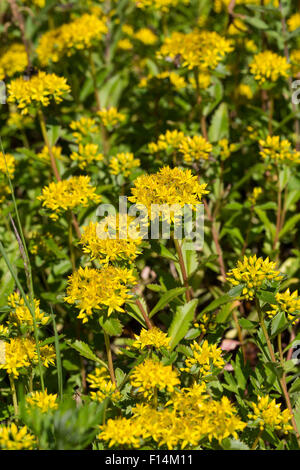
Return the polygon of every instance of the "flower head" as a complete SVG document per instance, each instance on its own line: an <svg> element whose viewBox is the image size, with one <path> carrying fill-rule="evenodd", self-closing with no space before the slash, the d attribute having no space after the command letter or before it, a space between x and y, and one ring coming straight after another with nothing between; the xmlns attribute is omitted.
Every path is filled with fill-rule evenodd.
<svg viewBox="0 0 300 470"><path fill-rule="evenodd" d="M36 441L35 437L31 434L26 426L18 428L14 422L10 424L5 426L5 425L0 426L0 448L4 450L30 450L36 447Z"/></svg>
<svg viewBox="0 0 300 470"><path fill-rule="evenodd" d="M300 28L300 13L298 12L294 14L287 20L287 22L289 31L294 31L299 28Z"/></svg>
<svg viewBox="0 0 300 470"><path fill-rule="evenodd" d="M81 206L86 207L91 203L100 203L101 197L95 193L96 189L90 184L90 177L86 176L75 176L67 180L52 182L42 190L42 195L37 198L43 202L43 206L54 212L50 216L53 220L57 220L60 213Z"/></svg>
<svg viewBox="0 0 300 470"><path fill-rule="evenodd" d="M284 278L276 268L276 263L268 260L269 258L264 259L255 255L248 258L245 255L243 261L238 261L237 265L238 266L227 273L228 280L234 287L241 284L244 286L242 291L241 298L252 300L254 298L256 291L262 288L264 283L267 281L278 281Z"/></svg>
<svg viewBox="0 0 300 470"><path fill-rule="evenodd" d="M291 293L289 287L285 292L281 293L277 293L275 296L277 304L271 304L272 310L267 312L268 316L272 318L279 312L285 312L287 315L287 319L293 323L291 324L295 324L299 318L300 314L300 299L298 295L298 291L297 290Z"/></svg>
<svg viewBox="0 0 300 470"><path fill-rule="evenodd" d="M79 162L78 163L79 168L84 169L87 165L98 161L102 161L104 157L102 153L99 152L99 150L98 145L90 143L89 144L83 145L84 144L79 144L78 152L72 152L72 153L70 157L73 161Z"/></svg>
<svg viewBox="0 0 300 470"><path fill-rule="evenodd" d="M8 304L11 308L9 316L9 323L15 326L20 326L25 324L33 327L33 319L32 315L30 311L26 305L24 299L16 291L8 297ZM39 305L40 301L34 298L34 303L35 319L38 324L45 325L50 321L50 316L41 311Z"/></svg>
<svg viewBox="0 0 300 470"><path fill-rule="evenodd" d="M44 392L40 391L36 391L31 393L30 395L26 397L26 403L32 407L36 407L38 408L44 413L48 412L50 410L54 410L58 408L57 398L57 394L48 394L46 389Z"/></svg>
<svg viewBox="0 0 300 470"><path fill-rule="evenodd" d="M271 136L269 134L265 140L261 139L259 142L261 149L260 154L266 161L274 163L291 164L291 163L298 164L300 163L300 152L292 149L289 141L285 139L282 139L278 136Z"/></svg>
<svg viewBox="0 0 300 470"><path fill-rule="evenodd" d="M11 179L14 177L15 167L15 158L10 154L4 153L0 151L0 177L2 172L4 175L8 175Z"/></svg>
<svg viewBox="0 0 300 470"><path fill-rule="evenodd" d="M281 411L280 404L276 404L275 398L273 400L267 395L265 396L258 396L258 402L256 403L253 402L249 404L253 408L253 412L248 415L249 419L258 420L260 425L260 429L263 429L267 426L273 429L277 430L281 430L286 434L294 428L289 424L292 417L288 409Z"/></svg>
<svg viewBox="0 0 300 470"><path fill-rule="evenodd" d="M126 118L124 114L117 111L118 110L114 107L109 107L111 108L102 108L99 112L98 110L97 115L100 117L101 121L105 127L113 127L123 122Z"/></svg>
<svg viewBox="0 0 300 470"><path fill-rule="evenodd" d="M180 383L177 372L170 366L165 366L159 361L151 359L145 359L142 363L135 367L130 377L130 381L132 386L138 389L138 392L143 394L146 399L153 395L155 389L168 391L169 392L173 392L174 388Z"/></svg>
<svg viewBox="0 0 300 470"><path fill-rule="evenodd" d="M25 70L28 65L28 60L26 51L24 45L16 43L11 45L8 49L1 54L0 59L0 80L2 80L6 77L12 77L17 73L21 73Z"/></svg>
<svg viewBox="0 0 300 470"><path fill-rule="evenodd" d="M157 327L154 327L148 330L142 328L140 335L135 335L135 340L132 346L134 348L141 349L141 350L147 347L153 347L157 349L163 348L170 349L169 342L170 344L170 339L167 334L163 332Z"/></svg>
<svg viewBox="0 0 300 470"><path fill-rule="evenodd" d="M118 391L116 386L111 380L109 375L107 371L104 367L96 368L93 374L88 374L87 379L87 383L88 381L90 387L93 391L90 392L91 398L94 401L102 402L105 398L110 397L113 402L119 401L121 396L119 391Z"/></svg>
<svg viewBox="0 0 300 470"><path fill-rule="evenodd" d="M70 88L65 78L57 76L53 73L49 74L43 71L39 71L37 75L32 76L29 80L25 80L22 76L10 82L7 87L8 91L8 103L16 103L18 108L21 109L22 114L28 114L30 106L42 106L47 107L52 99L57 103L61 103L63 95L69 92Z"/></svg>
<svg viewBox="0 0 300 470"><path fill-rule="evenodd" d="M253 60L250 64L250 70L256 80L262 85L267 81L276 82L280 77L287 78L289 74L290 70L290 66L285 57L280 56L272 51L266 51L256 54Z"/></svg>
<svg viewBox="0 0 300 470"><path fill-rule="evenodd" d="M136 283L132 270L111 266L107 266L99 270L91 268L80 268L69 277L66 300L69 304L75 304L80 311L78 317L85 323L97 310L100 315L106 312L109 316L113 311L124 312L123 305L130 297L130 286Z"/></svg>
<svg viewBox="0 0 300 470"><path fill-rule="evenodd" d="M222 357L222 349L218 348L216 344L208 344L206 339L201 346L195 340L191 346L192 356L187 358L185 362L185 366L183 370L189 372L193 366L199 368L199 372L203 378L204 378L212 373L214 369L221 369L224 367L225 363Z"/></svg>
<svg viewBox="0 0 300 470"><path fill-rule="evenodd" d="M184 137L179 145L179 151L183 154L183 158L185 162L190 163L190 162L194 163L194 162L202 159L207 160L212 150L212 146L206 139L201 136L197 136L189 137L191 136Z"/></svg>
<svg viewBox="0 0 300 470"><path fill-rule="evenodd" d="M126 178L130 177L131 174L135 169L140 167L140 160L135 158L134 157L133 153L125 152L119 153L115 156L110 159L109 168L111 174L116 175L122 175Z"/></svg>

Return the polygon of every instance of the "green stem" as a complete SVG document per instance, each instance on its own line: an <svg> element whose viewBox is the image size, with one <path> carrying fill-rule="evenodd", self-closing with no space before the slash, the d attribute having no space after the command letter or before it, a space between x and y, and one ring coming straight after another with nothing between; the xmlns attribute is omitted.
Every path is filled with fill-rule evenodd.
<svg viewBox="0 0 300 470"><path fill-rule="evenodd" d="M108 362L108 366L111 379L112 383L116 386L117 389L117 384L116 380L115 375L113 364L112 355L111 351L109 335L103 330L105 342L107 356Z"/></svg>
<svg viewBox="0 0 300 470"><path fill-rule="evenodd" d="M260 430L251 448L251 450L256 450L256 448L260 438L263 431L263 429L260 429Z"/></svg>
<svg viewBox="0 0 300 470"><path fill-rule="evenodd" d="M9 378L12 395L13 403L14 408L15 416L18 416L19 415L18 404L16 390L14 379L12 375L13 374L9 374Z"/></svg>
<svg viewBox="0 0 300 470"><path fill-rule="evenodd" d="M177 239L173 238L175 247L176 249L179 260L179 263L182 275L184 285L186 289L186 299L188 303L191 299L191 294L189 285L188 278L185 265L181 247Z"/></svg>
<svg viewBox="0 0 300 470"><path fill-rule="evenodd" d="M38 110L38 114L42 135L46 146L47 146L50 157L51 165L54 174L57 181L61 181L61 179L57 166L56 160L53 154L51 145L50 144L46 128L46 124L44 115L41 109Z"/></svg>

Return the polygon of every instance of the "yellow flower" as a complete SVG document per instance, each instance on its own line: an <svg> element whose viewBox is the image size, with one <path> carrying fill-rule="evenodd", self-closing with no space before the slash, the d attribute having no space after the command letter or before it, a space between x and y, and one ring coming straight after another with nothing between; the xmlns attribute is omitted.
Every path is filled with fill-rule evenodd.
<svg viewBox="0 0 300 470"><path fill-rule="evenodd" d="M48 394L46 389L44 392L40 391L36 391L31 393L30 395L26 397L26 403L31 406L39 408L42 412L42 413L46 413L50 410L54 410L58 408L57 398L57 394Z"/></svg>
<svg viewBox="0 0 300 470"><path fill-rule="evenodd" d="M173 366L165 366L157 360L149 359L145 359L144 362L135 367L130 376L130 382L132 386L138 389L138 392L143 394L144 398L150 398L156 389L162 391L162 390L170 392L169 393L173 392L175 387L180 383L177 372L171 368Z"/></svg>
<svg viewBox="0 0 300 470"><path fill-rule="evenodd" d="M277 269L276 271L276 263L269 261L269 258L264 259L255 255L248 258L245 255L243 261L238 261L237 267L233 269L227 274L229 282L234 286L242 284L244 285L241 296L239 297L251 300L254 298L256 291L263 287L264 281L278 281L283 279L283 277Z"/></svg>
<svg viewBox="0 0 300 470"><path fill-rule="evenodd" d="M200 203L203 195L208 194L206 188L207 184L199 184L197 176L193 176L190 170L183 170L177 167L173 169L169 167L163 167L157 173L149 175L143 175L137 178L131 191L133 195L127 199L131 202L144 205L148 210L151 216L151 205L156 204L160 205L163 204L178 205L182 208L185 204L189 204L194 208Z"/></svg>
<svg viewBox="0 0 300 470"><path fill-rule="evenodd" d="M122 123L125 119L125 115L117 111L118 110L114 107L109 107L111 108L103 108L99 111L97 113L105 127L111 127L115 126L120 123Z"/></svg>
<svg viewBox="0 0 300 470"><path fill-rule="evenodd" d="M218 144L220 147L220 156L222 160L224 160L230 157L231 153L235 151L236 149L236 145L234 144L229 144L229 143L228 139L224 138L218 142Z"/></svg>
<svg viewBox="0 0 300 470"><path fill-rule="evenodd" d="M26 426L24 426L18 429L15 423L12 423L5 426L5 425L0 426L0 448L4 450L30 450L36 447L36 441L35 437L31 434Z"/></svg>
<svg viewBox="0 0 300 470"><path fill-rule="evenodd" d="M115 419L109 419L105 425L99 427L101 431L97 437L100 441L109 441L109 448L116 446L122 446L139 447L140 443L140 437L142 433L141 427L135 422L129 419L120 417Z"/></svg>
<svg viewBox="0 0 300 470"><path fill-rule="evenodd" d="M14 177L15 167L15 158L10 154L4 153L0 151L0 177L2 172L4 175L8 175L11 179Z"/></svg>
<svg viewBox="0 0 300 470"><path fill-rule="evenodd" d="M132 346L134 348L141 349L141 350L147 347L152 346L157 349L164 348L169 349L170 347L169 345L170 339L167 334L163 332L157 327L154 327L148 330L142 328L140 335L135 335L135 340Z"/></svg>
<svg viewBox="0 0 300 470"><path fill-rule="evenodd" d="M72 133L77 143L80 143L85 139L89 138L98 133L99 133L99 128L95 120L95 119L90 118L86 117L82 117L82 118L76 121L72 121L70 124L70 128L75 132Z"/></svg>
<svg viewBox="0 0 300 470"><path fill-rule="evenodd" d="M190 0L133 0L138 8L142 9L146 9L150 8L155 10L159 10L163 12L164 13L169 12L170 8L175 8L178 4L182 3L185 4L189 4Z"/></svg>
<svg viewBox="0 0 300 470"><path fill-rule="evenodd" d="M70 210L81 206L86 207L91 203L99 204L101 197L95 193L95 188L90 183L90 177L86 176L75 176L67 180L52 182L42 190L42 195L37 198L38 200L43 201L43 206L53 211L54 212L50 216L53 220L57 220L60 213L64 211Z"/></svg>
<svg viewBox="0 0 300 470"><path fill-rule="evenodd" d="M37 154L37 158L45 163L50 163L51 160L50 157L48 146L44 146L42 150L42 151ZM62 155L61 154L62 150L61 147L56 146L52 146L51 150L54 158L56 160L60 160L62 159Z"/></svg>
<svg viewBox="0 0 300 470"><path fill-rule="evenodd" d="M17 103L17 107L21 109L22 114L28 114L30 105L35 105L47 107L52 99L57 103L61 102L64 94L69 92L70 88L65 78L64 77L60 77L54 74L48 74L40 70L37 75L32 76L29 80L25 80L22 76L10 82L7 87L8 91L8 103Z"/></svg>
<svg viewBox="0 0 300 470"><path fill-rule="evenodd" d="M36 51L40 62L44 66L51 62L57 62L65 55L70 56L78 50L86 50L99 42L108 31L105 17L100 18L93 14L84 14L70 23L64 24L56 29L50 30L43 34L39 41L39 43Z"/></svg>
<svg viewBox="0 0 300 470"><path fill-rule="evenodd" d="M28 65L28 61L26 52L25 48L23 44L16 44L11 45L6 51L1 54L0 59L0 80L2 80L6 77L11 77L17 73L21 73L25 71L25 70Z"/></svg>
<svg viewBox="0 0 300 470"><path fill-rule="evenodd" d="M300 13L298 12L294 14L287 20L287 22L289 31L294 31L299 28L300 28Z"/></svg>
<svg viewBox="0 0 300 470"><path fill-rule="evenodd" d="M178 32L174 32L170 37L166 38L158 54L158 58L168 57L175 60L175 57L180 56L182 66L191 69L197 67L200 72L208 72L214 70L227 54L232 51L231 41L221 36L215 32L194 30L193 32L185 34Z"/></svg>
<svg viewBox="0 0 300 470"><path fill-rule="evenodd" d="M15 112L11 111L7 121L7 126L10 127L15 127L18 129L22 129L33 124L34 121L32 117L28 116L25 116L17 112Z"/></svg>
<svg viewBox="0 0 300 470"><path fill-rule="evenodd" d="M87 145L79 144L79 147L78 152L72 152L70 158L78 163L79 168L84 169L87 165L98 161L102 161L104 157L103 153L99 153L98 145L94 144L90 143L92 144L85 144Z"/></svg>
<svg viewBox="0 0 300 470"><path fill-rule="evenodd" d="M258 395L258 403L251 402L250 405L253 409L253 413L248 414L248 418L255 420L259 420L260 428L262 431L267 425L273 429L282 431L286 434L294 428L289 424L292 417L288 409L281 411L280 404L276 404L275 399L272 400L268 395L263 397Z"/></svg>
<svg viewBox="0 0 300 470"><path fill-rule="evenodd" d="M121 396L120 392L117 390L116 385L112 383L109 375L107 371L104 367L100 367L102 368L97 368L93 374L88 374L87 378L87 382L89 382L91 389L96 390L90 392L91 398L94 401L102 402L105 398L110 397L113 402L116 402L120 400Z"/></svg>
<svg viewBox="0 0 300 470"><path fill-rule="evenodd" d="M253 93L249 85L248 85L244 83L240 83L237 89L237 94L242 97L249 99L249 100L253 98Z"/></svg>
<svg viewBox="0 0 300 470"><path fill-rule="evenodd" d="M184 78L179 75L175 72L171 71L166 71L160 73L156 75L149 74L148 76L141 79L138 86L141 88L146 88L151 80L164 80L168 79L171 85L173 85L177 90L181 90L181 89L186 87L188 85L187 84Z"/></svg>
<svg viewBox="0 0 300 470"><path fill-rule="evenodd" d="M10 374L17 378L19 375L21 368L31 367L38 363L38 356L35 341L30 338L18 338L11 338L10 341L5 343L4 361L0 362L0 369L5 369L9 375ZM53 347L48 345L40 347L41 359L46 368L50 364L54 364L55 354Z"/></svg>
<svg viewBox="0 0 300 470"><path fill-rule="evenodd" d="M123 175L125 179L129 177L135 169L140 167L140 160L135 158L134 157L133 153L123 152L124 153L119 153L115 156L110 159L109 168L111 175Z"/></svg>
<svg viewBox="0 0 300 470"><path fill-rule="evenodd" d="M123 50L124 50L128 51L133 49L133 45L132 43L128 38L124 38L124 39L119 40L117 44L117 47Z"/></svg>
<svg viewBox="0 0 300 470"><path fill-rule="evenodd" d="M296 49L292 51L291 50L290 59L292 67L292 71L293 75L298 75L296 74L300 73L300 49Z"/></svg>
<svg viewBox="0 0 300 470"><path fill-rule="evenodd" d="M277 293L275 296L277 304L271 304L272 310L267 312L268 316L272 318L279 312L285 312L287 315L287 319L293 323L291 324L296 324L300 315L300 299L298 295L298 291L297 290L292 293L291 294L289 288L283 293Z"/></svg>
<svg viewBox="0 0 300 470"><path fill-rule="evenodd" d="M210 346L207 341L206 339L201 346L195 341L192 343L191 348L193 355L187 358L185 362L185 367L182 369L189 372L193 366L197 366L199 368L199 372L203 378L209 375L216 369L221 369L224 367L225 363L221 356L223 351L214 344Z"/></svg>
<svg viewBox="0 0 300 470"><path fill-rule="evenodd" d="M212 146L204 137L196 135L192 137L188 136L183 138L180 143L178 148L180 152L183 156L184 162L188 163L197 161L201 159L207 160L211 151L212 151Z"/></svg>
<svg viewBox="0 0 300 470"><path fill-rule="evenodd" d="M8 297L8 304L12 309L9 315L9 323L15 326L21 326L25 324L33 326L33 319L31 313L25 304L24 299L16 291ZM49 316L40 310L40 301L34 298L34 305L35 317L37 324L45 325L50 321L50 316ZM27 298L30 304L28 296Z"/></svg>
<svg viewBox="0 0 300 470"><path fill-rule="evenodd" d="M253 61L249 64L250 71L254 76L255 80L257 80L261 85L268 81L276 82L280 77L287 78L289 75L290 69L290 65L287 61L285 57L280 56L272 51L265 51L255 55Z"/></svg>
<svg viewBox="0 0 300 470"><path fill-rule="evenodd" d="M116 222L109 217L106 218L98 224L92 222L84 228L84 230L79 243L83 246L83 251L91 256L92 259L97 259L102 264L107 264L111 262L119 262L124 260L128 261L132 261L142 252L138 249L142 241L141 237L135 238L130 231L131 218L128 218L125 228L127 227L127 234L123 233L123 227L121 224L121 233L120 235L119 220L119 216L116 216Z"/></svg>
<svg viewBox="0 0 300 470"><path fill-rule="evenodd" d="M255 187L253 190L252 194L248 197L248 201L250 202L252 206L255 206L257 200L262 193L263 192L262 188L258 187Z"/></svg>
<svg viewBox="0 0 300 470"><path fill-rule="evenodd" d="M289 163L300 164L300 152L292 149L289 141L285 139L280 140L280 136L271 136L269 134L265 140L258 140L261 147L260 155L266 160L277 163Z"/></svg>
<svg viewBox="0 0 300 470"><path fill-rule="evenodd" d="M9 328L5 326L0 324L0 336L8 336L9 332Z"/></svg>
<svg viewBox="0 0 300 470"><path fill-rule="evenodd" d="M134 38L142 42L143 44L148 45L152 45L156 43L158 38L157 37L152 31L150 28L141 28L134 34Z"/></svg>
<svg viewBox="0 0 300 470"><path fill-rule="evenodd" d="M167 130L165 134L161 134L158 139L157 143L152 142L148 144L149 151L154 153L159 151L162 150L172 150L172 151L178 148L181 142L185 137L183 132L176 130L173 131Z"/></svg>
<svg viewBox="0 0 300 470"><path fill-rule="evenodd" d="M78 316L85 324L96 310L100 315L106 312L110 315L113 311L124 312L123 305L130 297L130 287L136 283L132 270L124 268L120 268L112 266L105 266L100 270L89 268L80 268L69 277L67 292L67 296L65 297L65 301L76 306L80 311Z"/></svg>

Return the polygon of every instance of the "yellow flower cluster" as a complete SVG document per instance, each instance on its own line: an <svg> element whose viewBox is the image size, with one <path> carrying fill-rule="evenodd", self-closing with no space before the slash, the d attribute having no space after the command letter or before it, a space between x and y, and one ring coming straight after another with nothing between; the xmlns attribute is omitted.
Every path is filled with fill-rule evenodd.
<svg viewBox="0 0 300 470"><path fill-rule="evenodd" d="M176 7L181 3L184 4L189 4L190 0L133 0L138 8L142 9L146 9L151 8L155 10L159 10L165 13L170 11L169 10Z"/></svg>
<svg viewBox="0 0 300 470"><path fill-rule="evenodd" d="M99 133L99 128L95 120L91 118L86 117L82 117L82 118L76 121L72 121L70 124L70 128L74 131L73 132L72 134L75 139L77 143L80 143L84 140L90 137Z"/></svg>
<svg viewBox="0 0 300 470"><path fill-rule="evenodd" d="M63 211L68 211L80 206L87 207L91 202L96 204L100 202L101 198L95 191L96 190L90 183L90 177L86 176L74 176L68 180L58 181L57 183L52 182L42 190L42 195L37 198L43 202L43 206L53 211L53 212L50 216L53 220L57 220L59 215Z"/></svg>
<svg viewBox="0 0 300 470"><path fill-rule="evenodd" d="M98 110L97 114L100 118L102 122L105 127L113 127L123 122L126 118L124 114L117 111L118 110L114 107L109 107L111 108L102 108L99 112Z"/></svg>
<svg viewBox="0 0 300 470"><path fill-rule="evenodd" d="M25 338L17 337L11 339L5 343L4 360L0 364L0 369L6 370L8 374L10 374L17 378L19 375L21 367L32 367L38 363L38 356L34 340L30 338ZM54 347L46 345L40 347L41 359L44 366L47 367L51 364L54 365L55 357Z"/></svg>
<svg viewBox="0 0 300 470"><path fill-rule="evenodd" d="M300 299L298 295L298 291L297 290L291 293L289 287L285 292L281 293L277 293L275 296L277 304L271 304L272 310L267 312L268 316L272 318L279 312L285 312L287 315L287 319L293 323L291 324L296 324L299 318L300 314Z"/></svg>
<svg viewBox="0 0 300 470"><path fill-rule="evenodd" d="M218 142L218 144L220 148L220 154L221 160L224 160L230 157L231 153L235 151L236 149L236 144L229 144L229 143L228 139L224 138Z"/></svg>
<svg viewBox="0 0 300 470"><path fill-rule="evenodd" d="M9 315L9 323L15 326L21 326L25 324L33 327L33 319L30 311L25 304L24 299L16 292L8 296L8 304L12 309ZM40 301L34 298L34 305L36 324L46 325L49 321L51 317L40 310Z"/></svg>
<svg viewBox="0 0 300 470"><path fill-rule="evenodd" d="M300 152L292 149L289 141L285 139L282 139L278 136L270 136L269 134L265 140L261 139L259 143L261 147L260 155L266 160L284 164L289 163L300 164Z"/></svg>
<svg viewBox="0 0 300 470"><path fill-rule="evenodd" d="M255 206L257 200L262 193L263 192L262 188L258 187L255 187L253 190L252 194L248 197L248 201L250 202L252 206Z"/></svg>
<svg viewBox="0 0 300 470"><path fill-rule="evenodd" d="M168 57L174 60L176 56L180 56L182 66L191 69L197 68L201 72L208 72L214 70L227 54L232 51L232 46L231 41L221 36L215 32L195 30L186 34L178 32L174 32L170 37L166 38L158 54L159 58Z"/></svg>
<svg viewBox="0 0 300 470"><path fill-rule="evenodd" d="M289 31L294 31L299 28L300 28L300 13L298 12L294 14L287 20L287 22Z"/></svg>
<svg viewBox="0 0 300 470"><path fill-rule="evenodd" d="M291 415L288 409L281 411L280 404L276 404L275 398L273 400L267 395L265 396L258 396L258 403L250 403L250 405L253 409L253 412L248 415L249 418L255 420L259 420L260 425L260 429L263 430L267 426L273 428L271 429L280 430L286 434L294 428L289 424L291 420Z"/></svg>
<svg viewBox="0 0 300 470"><path fill-rule="evenodd" d="M6 77L11 77L17 73L21 73L25 70L28 65L28 61L26 52L25 48L23 44L16 44L11 45L6 51L1 54L0 59L0 80L2 80Z"/></svg>
<svg viewBox="0 0 300 470"><path fill-rule="evenodd" d="M290 65L287 61L285 57L280 56L272 51L264 51L255 55L253 61L249 64L250 70L254 77L259 83L261 85L268 81L276 82L280 77L287 78L289 75L290 69Z"/></svg>
<svg viewBox="0 0 300 470"><path fill-rule="evenodd" d="M57 398L57 394L48 394L46 389L44 392L40 391L36 391L32 392L29 396L26 397L26 402L29 406L38 408L44 413L48 412L50 410L54 410L58 408Z"/></svg>
<svg viewBox="0 0 300 470"><path fill-rule="evenodd" d="M130 287L136 283L132 270L128 269L111 266L106 266L99 270L87 267L83 268L81 267L69 277L68 283L67 294L65 301L76 306L80 311L78 317L85 324L95 311L98 311L100 315L107 311L108 316L115 311L120 312L124 312L123 305L130 297Z"/></svg>
<svg viewBox="0 0 300 470"><path fill-rule="evenodd" d="M1 324L0 325L0 336L4 336L4 337L8 336L9 332L9 328Z"/></svg>
<svg viewBox="0 0 300 470"><path fill-rule="evenodd" d="M248 258L245 255L243 261L238 261L237 267L233 269L227 274L229 282L234 286L244 284L241 296L243 298L251 300L254 298L256 291L263 287L264 281L278 281L284 278L276 268L276 263L269 261L269 258L264 259L255 255Z"/></svg>
<svg viewBox="0 0 300 470"><path fill-rule="evenodd" d="M167 130L165 134L161 134L159 137L157 142L152 142L148 144L149 151L155 153L159 151L166 150L170 150L172 151L178 148L181 142L185 137L184 133L180 131L176 130L173 131Z"/></svg>
<svg viewBox="0 0 300 470"><path fill-rule="evenodd" d="M120 445L130 447L140 447L144 441L153 440L159 447L166 446L169 450L190 447L197 447L203 439L210 441L217 439L220 443L227 437L232 436L237 440L239 431L243 431L246 425L239 417L236 410L227 397L223 397L220 401L212 400L206 392L205 385L195 384L191 387L175 391L166 405L158 410L149 404L138 404L132 410L133 416L127 419L123 418L110 419L104 426L100 426L101 431L97 438L103 441L107 441L109 446Z"/></svg>
<svg viewBox="0 0 300 470"><path fill-rule="evenodd" d="M237 89L237 94L240 96L245 98L249 100L253 98L253 93L251 88L248 84L244 83L240 83Z"/></svg>
<svg viewBox="0 0 300 470"><path fill-rule="evenodd" d="M129 261L133 261L140 252L139 247L142 241L141 238L135 238L130 236L130 227L128 227L130 220L127 221L127 234L123 233L123 226L120 233L119 222L119 216L116 216L116 220L114 224L110 217L106 218L98 224L92 222L87 226L84 229L80 242L83 247L83 251L91 256L91 259L97 259L100 263L105 265L111 262Z"/></svg>
<svg viewBox="0 0 300 470"><path fill-rule="evenodd" d="M208 344L206 339L201 346L195 340L191 346L192 356L187 358L185 362L185 366L182 370L187 372L191 372L191 368L196 368L202 378L204 378L211 374L215 369L221 369L224 367L225 363L221 356L223 351L214 344Z"/></svg>
<svg viewBox="0 0 300 470"><path fill-rule="evenodd" d="M108 31L105 17L100 18L92 14L83 14L83 15L71 22L63 25L55 29L48 31L41 37L36 51L40 62L44 66L51 62L57 62L65 55L70 56L78 50L85 50L92 47L99 42Z"/></svg>
<svg viewBox="0 0 300 470"><path fill-rule="evenodd" d="M201 159L207 160L212 150L212 146L204 137L195 135L196 136L190 137L191 136L184 137L179 145L178 149L183 156L184 162L188 163L197 161Z"/></svg>
<svg viewBox="0 0 300 470"><path fill-rule="evenodd" d="M124 179L130 177L132 173L136 168L140 167L140 160L135 158L134 157L133 153L126 152L122 152L111 158L109 164L109 170L112 175L123 175Z"/></svg>
<svg viewBox="0 0 300 470"><path fill-rule="evenodd" d="M21 0L23 4L24 3L32 3L34 5L38 6L39 8L43 8L45 6L46 0Z"/></svg>
<svg viewBox="0 0 300 470"><path fill-rule="evenodd" d="M300 49L296 49L292 51L291 50L290 59L292 67L292 74L296 76L300 71Z"/></svg>
<svg viewBox="0 0 300 470"><path fill-rule="evenodd" d="M50 104L50 100L52 99L57 103L61 102L64 94L69 92L70 88L65 78L64 77L60 77L54 74L49 74L43 71L39 71L37 75L32 76L29 80L25 80L22 76L14 80L7 86L8 92L8 103L17 103L17 107L21 109L22 114L28 114L30 105L40 105L46 107Z"/></svg>
<svg viewBox="0 0 300 470"><path fill-rule="evenodd" d="M120 400L121 396L120 392L117 390L116 385L112 383L109 375L107 371L104 367L100 367L102 368L97 368L93 374L88 374L87 378L87 382L90 384L90 388L94 390L90 392L91 399L94 401L102 402L105 398L110 397L113 402L116 402Z"/></svg>
<svg viewBox="0 0 300 470"><path fill-rule="evenodd" d="M140 335L135 335L135 340L131 347L143 350L142 349L149 347L153 347L157 349L164 348L169 349L170 347L169 345L170 339L167 334L163 332L157 327L154 327L148 330L142 328Z"/></svg>
<svg viewBox="0 0 300 470"><path fill-rule="evenodd" d="M4 153L0 151L0 174L3 173L4 175L8 175L11 179L14 177L15 167L15 159L13 155Z"/></svg>
<svg viewBox="0 0 300 470"><path fill-rule="evenodd" d="M136 39L146 45L153 45L157 42L158 38L157 37L150 28L141 28L136 32L134 36L135 38Z"/></svg>
<svg viewBox="0 0 300 470"><path fill-rule="evenodd" d="M209 193L206 189L207 184L199 184L197 176L193 176L191 170L183 170L177 167L173 169L169 167L162 167L157 173L149 175L142 175L135 180L132 190L132 196L127 199L131 202L144 205L148 210L151 216L151 204L176 204L182 207L186 204L190 204L194 209L197 204L201 203L202 196Z"/></svg>
<svg viewBox="0 0 300 470"><path fill-rule="evenodd" d="M37 154L37 158L43 162L46 163L50 164L51 159L50 158L49 150L48 146L44 146L42 150L42 151ZM52 146L51 150L54 158L56 160L61 160L62 158L62 151L61 147L56 146Z"/></svg>
<svg viewBox="0 0 300 470"><path fill-rule="evenodd" d="M30 450L36 448L36 441L35 437L31 434L26 426L24 426L18 429L15 423L12 423L5 426L5 425L0 426L0 448L3 450Z"/></svg>
<svg viewBox="0 0 300 470"><path fill-rule="evenodd" d="M99 153L99 149L97 144L88 143L90 144L82 145L84 144L79 144L78 152L72 152L72 153L70 157L73 161L79 162L78 163L79 168L84 169L87 165L98 161L102 161L104 159L104 155L101 153Z"/></svg>
<svg viewBox="0 0 300 470"><path fill-rule="evenodd" d="M156 390L162 391L173 392L176 386L180 384L180 381L178 377L178 373L172 369L172 366L165 366L159 361L151 359L145 359L143 362L134 368L130 376L130 382L133 387L137 388L137 391L142 394L144 398L148 398L152 397Z"/></svg>
<svg viewBox="0 0 300 470"><path fill-rule="evenodd" d="M34 122L32 117L30 116L25 116L17 112L11 111L8 118L7 122L7 126L10 127L15 127L18 129L23 129L28 126L30 126Z"/></svg>
<svg viewBox="0 0 300 470"><path fill-rule="evenodd" d="M177 90L181 90L187 86L185 79L175 72L171 71L165 71L155 75L150 74L146 77L142 78L138 86L141 88L146 88L151 80L164 80L168 79L171 85L173 85Z"/></svg>

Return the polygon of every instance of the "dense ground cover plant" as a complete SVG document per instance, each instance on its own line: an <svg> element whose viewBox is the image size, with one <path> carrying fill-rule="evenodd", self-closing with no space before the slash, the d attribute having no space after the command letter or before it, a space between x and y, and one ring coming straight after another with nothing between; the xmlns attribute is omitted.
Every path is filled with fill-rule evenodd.
<svg viewBox="0 0 300 470"><path fill-rule="evenodd" d="M84 0L3 0L0 5L1 148L0 165L0 449L197 449L300 449L299 317L300 313L299 279L300 137L297 79L300 73L299 2L288 0ZM149 222L154 220L153 204L176 205L178 212L172 216L170 237L155 239L134 236L133 217L115 219L109 214L99 223L98 204L110 204L119 212L119 196L127 196L127 204L143 205L149 209ZM201 251L175 236L176 217L185 204L204 207L204 242ZM99 231L116 234L115 238L100 238ZM149 226L141 219L138 229ZM123 237L124 226L131 236Z"/></svg>

